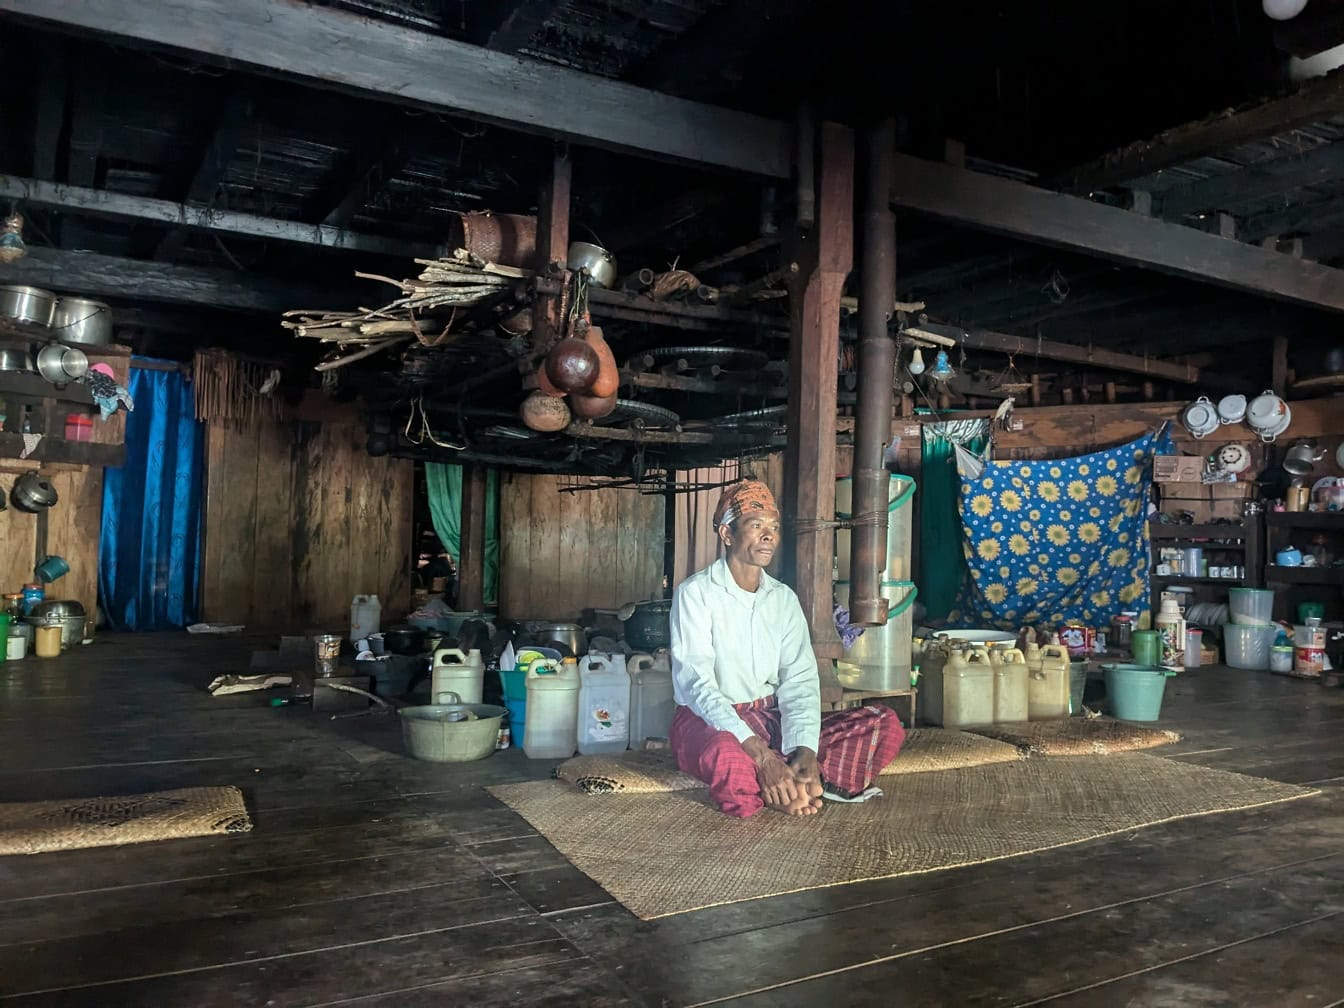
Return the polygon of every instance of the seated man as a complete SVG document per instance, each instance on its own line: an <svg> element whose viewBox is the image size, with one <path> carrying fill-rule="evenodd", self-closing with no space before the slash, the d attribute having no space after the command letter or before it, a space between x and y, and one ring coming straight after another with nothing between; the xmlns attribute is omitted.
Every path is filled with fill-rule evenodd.
<svg viewBox="0 0 1344 1008"><path fill-rule="evenodd" d="M824 792L843 799L859 795L898 752L905 734L895 711L879 705L821 715L818 670L803 612L794 591L763 571L772 560L780 538L780 515L770 490L761 482L745 481L725 490L713 520L725 555L681 584L675 591L670 619L672 666L677 708L669 740L681 769L705 782L720 809L729 816L749 817L765 806L793 815L816 814Z"/></svg>

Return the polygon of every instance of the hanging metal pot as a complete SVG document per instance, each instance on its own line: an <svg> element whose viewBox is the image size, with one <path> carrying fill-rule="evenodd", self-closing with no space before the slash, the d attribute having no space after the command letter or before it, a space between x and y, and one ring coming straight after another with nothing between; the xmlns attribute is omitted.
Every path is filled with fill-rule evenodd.
<svg viewBox="0 0 1344 1008"><path fill-rule="evenodd" d="M35 471L22 474L16 481L11 492L11 498L16 508L29 513L35 513L54 506L59 498L57 492L52 482Z"/></svg>
<svg viewBox="0 0 1344 1008"><path fill-rule="evenodd" d="M669 619L672 602L668 600L653 600L635 604L633 613L625 620L624 635L626 642L636 649L649 652L670 646L670 632Z"/></svg>
<svg viewBox="0 0 1344 1008"><path fill-rule="evenodd" d="M63 344L94 347L106 346L111 343L113 334L113 319L109 306L103 303L80 298L61 297L57 302L51 321L53 333Z"/></svg>

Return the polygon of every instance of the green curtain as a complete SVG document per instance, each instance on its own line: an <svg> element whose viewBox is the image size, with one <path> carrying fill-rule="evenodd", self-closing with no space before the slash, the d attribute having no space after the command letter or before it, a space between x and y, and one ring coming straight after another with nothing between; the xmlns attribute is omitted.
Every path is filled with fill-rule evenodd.
<svg viewBox="0 0 1344 1008"><path fill-rule="evenodd" d="M971 453L982 454L988 442L987 424L982 420L923 425L920 491L920 597L926 608L926 619L931 622L944 619L956 604L961 584L969 574L963 550L964 532L959 501L961 481L956 464L954 440Z"/></svg>
<svg viewBox="0 0 1344 1008"><path fill-rule="evenodd" d="M461 465L427 462L424 464L428 501L435 531L448 553L457 561L460 557L460 540L463 472ZM491 468L487 473L485 505L486 536L484 582L484 600L487 605L496 604L499 560L498 513L499 491L498 472Z"/></svg>

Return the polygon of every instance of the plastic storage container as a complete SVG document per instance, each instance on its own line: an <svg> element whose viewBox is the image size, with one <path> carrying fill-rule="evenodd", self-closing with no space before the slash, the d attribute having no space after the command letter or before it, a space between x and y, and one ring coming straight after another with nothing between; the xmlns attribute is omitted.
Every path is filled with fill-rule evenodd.
<svg viewBox="0 0 1344 1008"><path fill-rule="evenodd" d="M964 652L954 652L943 668L942 699L942 725L953 728L992 724L994 720L995 696L995 671L990 662L988 650L984 648L974 648Z"/></svg>
<svg viewBox="0 0 1344 1008"><path fill-rule="evenodd" d="M1143 630L1134 630L1131 635L1131 650L1134 664L1142 666L1157 666L1161 664L1162 646L1161 634L1157 630L1145 629Z"/></svg>
<svg viewBox="0 0 1344 1008"><path fill-rule="evenodd" d="M380 632L381 605L377 595L361 595L354 596L351 604L350 633L349 640L354 641L365 639Z"/></svg>
<svg viewBox="0 0 1344 1008"><path fill-rule="evenodd" d="M1223 626L1226 664L1232 668L1247 670L1266 670L1269 666L1270 649L1278 630L1274 624L1259 625L1229 624Z"/></svg>
<svg viewBox="0 0 1344 1008"><path fill-rule="evenodd" d="M667 738L669 734L676 707L674 697L669 652L661 650L655 655L637 653L631 656L627 665L627 672L631 685L630 711L630 748L639 749L646 738Z"/></svg>
<svg viewBox="0 0 1344 1008"><path fill-rule="evenodd" d="M1229 615L1231 623L1242 625L1265 625L1271 621L1274 596L1274 590L1235 587L1229 589Z"/></svg>
<svg viewBox="0 0 1344 1008"><path fill-rule="evenodd" d="M1069 716L1070 706L1070 693L1069 676L1070 658L1066 648L1061 645L1047 645L1041 649L1041 666L1039 671L1032 673L1029 682L1029 719L1034 721L1064 718Z"/></svg>
<svg viewBox="0 0 1344 1008"><path fill-rule="evenodd" d="M1071 659L1069 670L1069 686L1070 692L1069 711L1070 715L1076 715L1082 712L1083 698L1086 687L1089 661L1085 659Z"/></svg>
<svg viewBox="0 0 1344 1008"><path fill-rule="evenodd" d="M505 709L496 706L476 704L449 704L402 708L399 713L406 750L416 759L434 762L463 762L483 759L495 750Z"/></svg>
<svg viewBox="0 0 1344 1008"><path fill-rule="evenodd" d="M93 419L86 415L72 413L66 416L64 428L64 436L67 441L91 442L93 434Z"/></svg>
<svg viewBox="0 0 1344 1008"><path fill-rule="evenodd" d="M1020 722L1028 720L1029 706L1029 669L1023 652L1015 648L1003 649L994 649L988 652L995 676L994 693L994 722Z"/></svg>
<svg viewBox="0 0 1344 1008"><path fill-rule="evenodd" d="M551 659L536 659L529 664L526 675L527 706L523 748L528 758L569 758L577 750L577 721L580 683L577 662L572 660L561 662Z"/></svg>
<svg viewBox="0 0 1344 1008"><path fill-rule="evenodd" d="M1184 667L1184 655L1186 632L1186 625L1178 601L1172 596L1164 594L1154 625L1161 638L1161 666L1171 670L1178 670Z"/></svg>
<svg viewBox="0 0 1344 1008"><path fill-rule="evenodd" d="M927 641L920 662L920 674L918 684L918 706L921 719L933 725L943 725L944 670L954 651L953 645L944 640Z"/></svg>
<svg viewBox="0 0 1344 1008"><path fill-rule="evenodd" d="M623 752L629 748L631 685L624 661L616 662L609 654L591 653L578 661L580 681L577 728L577 746L579 753L585 755Z"/></svg>
<svg viewBox="0 0 1344 1008"><path fill-rule="evenodd" d="M1106 680L1107 694L1113 716L1121 720L1145 722L1155 721L1159 719L1167 678L1175 673L1160 667L1144 666L1129 664L1103 665Z"/></svg>
<svg viewBox="0 0 1344 1008"><path fill-rule="evenodd" d="M442 695L450 691L459 695L461 704L479 704L482 700L484 680L484 662L479 650L473 649L468 653L456 648L440 648L434 652L431 676L431 702L437 704L450 702Z"/></svg>

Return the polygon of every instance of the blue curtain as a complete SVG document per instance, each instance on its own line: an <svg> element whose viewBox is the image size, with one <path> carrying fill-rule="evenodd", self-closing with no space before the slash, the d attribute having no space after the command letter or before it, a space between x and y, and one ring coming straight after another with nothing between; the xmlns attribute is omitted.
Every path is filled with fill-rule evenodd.
<svg viewBox="0 0 1344 1008"><path fill-rule="evenodd" d="M1165 426L1160 432L1103 452L1050 461L990 461L978 477L961 476L961 521L964 528L963 551L971 573L949 618L957 625L1011 628L1042 623L1060 625L1073 618L1092 626L1104 626L1122 610L1148 611L1149 547L1147 512L1154 456L1173 450Z"/></svg>
<svg viewBox="0 0 1344 1008"><path fill-rule="evenodd" d="M123 467L105 469L99 572L99 598L109 624L116 629L142 631L181 628L198 620L204 426L195 420L191 386L175 363L132 358L128 388L136 407L126 418L126 458ZM163 363L167 370L138 366L145 363Z"/></svg>

